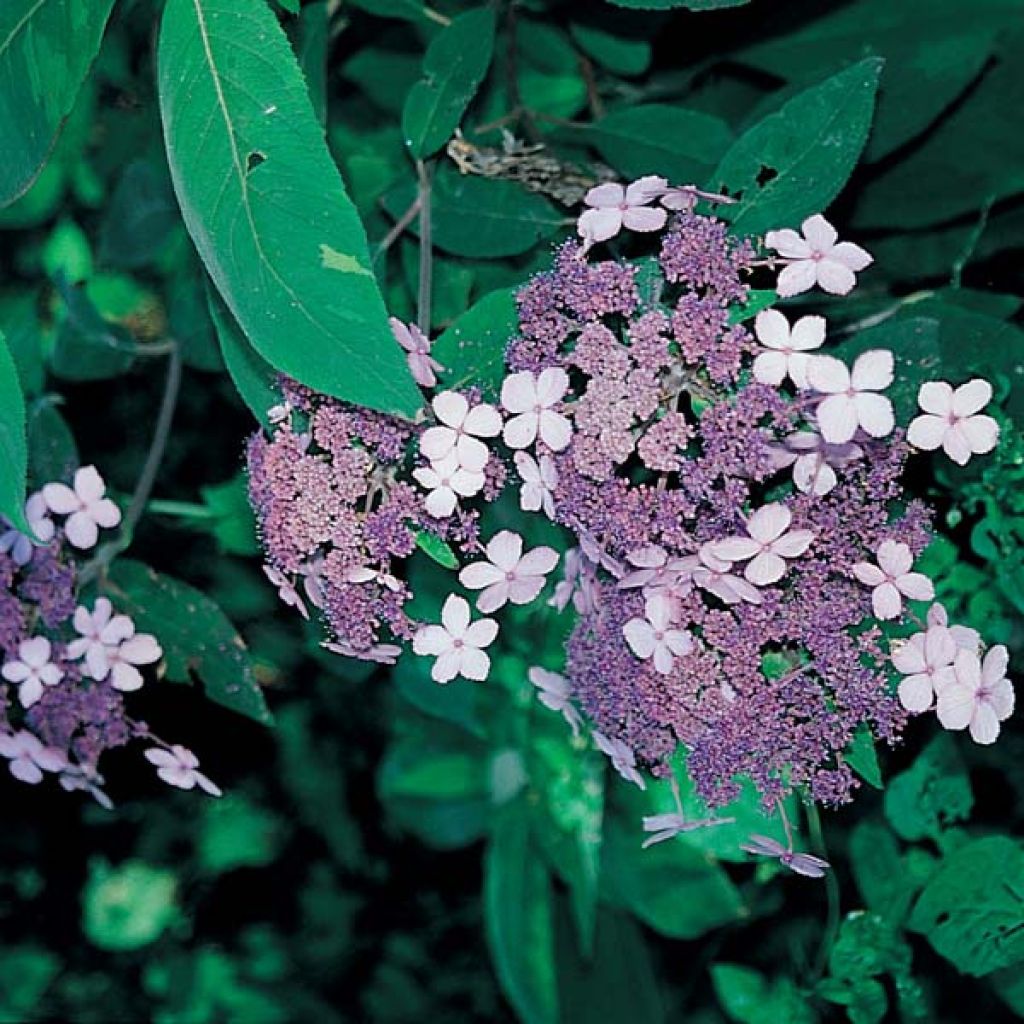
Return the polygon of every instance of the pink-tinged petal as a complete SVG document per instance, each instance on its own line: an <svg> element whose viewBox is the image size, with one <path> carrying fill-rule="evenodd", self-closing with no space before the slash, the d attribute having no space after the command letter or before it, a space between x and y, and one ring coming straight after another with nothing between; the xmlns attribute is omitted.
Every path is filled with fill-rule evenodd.
<svg viewBox="0 0 1024 1024"><path fill-rule="evenodd" d="M73 490L63 483L49 483L43 487L42 492L48 508L53 512L60 515L69 515L82 507L82 502Z"/></svg>
<svg viewBox="0 0 1024 1024"><path fill-rule="evenodd" d="M422 454L432 462L438 462L444 459L453 451L458 440L458 434L451 428L444 426L436 426L427 429L420 438L419 447Z"/></svg>
<svg viewBox="0 0 1024 1024"><path fill-rule="evenodd" d="M867 350L856 358L851 375L851 384L856 391L876 391L883 390L892 384L894 377L894 358L891 350L881 349Z"/></svg>
<svg viewBox="0 0 1024 1024"><path fill-rule="evenodd" d="M68 767L68 761L63 752L55 748L40 745L31 754L32 761L40 768L45 771L52 772L62 771Z"/></svg>
<svg viewBox="0 0 1024 1024"><path fill-rule="evenodd" d="M551 407L561 400L568 390L570 385L569 377L565 370L559 367L550 367L541 372L536 382L536 403L544 407Z"/></svg>
<svg viewBox="0 0 1024 1024"><path fill-rule="evenodd" d="M939 381L930 381L922 384L918 393L918 404L923 411L945 419L951 414L953 407L953 389L948 383Z"/></svg>
<svg viewBox="0 0 1024 1024"><path fill-rule="evenodd" d="M782 257L794 259L808 260L812 254L811 248L807 242L799 233L792 229L787 228L767 232L765 236L765 243L767 247L773 249Z"/></svg>
<svg viewBox="0 0 1024 1024"><path fill-rule="evenodd" d="M479 611L485 614L490 614L500 609L508 602L510 594L510 583L503 578L499 581L485 588L477 598L476 605Z"/></svg>
<svg viewBox="0 0 1024 1024"><path fill-rule="evenodd" d="M824 877L830 866L826 860L807 853L793 853L782 858L782 862L795 873L805 877L816 878Z"/></svg>
<svg viewBox="0 0 1024 1024"><path fill-rule="evenodd" d="M26 709L34 705L41 698L43 691L43 685L37 678L27 678L20 686L18 695L20 704Z"/></svg>
<svg viewBox="0 0 1024 1024"><path fill-rule="evenodd" d="M178 759L170 751L160 748L149 748L144 753L144 758L157 767L173 767L179 765Z"/></svg>
<svg viewBox="0 0 1024 1024"><path fill-rule="evenodd" d="M898 685L898 695L901 705L908 711L912 713L921 713L930 709L934 699L934 694L930 678L925 674L916 674L905 679Z"/></svg>
<svg viewBox="0 0 1024 1024"><path fill-rule="evenodd" d="M463 657L463 649L457 649L450 648L440 654L431 669L431 676L434 681L443 684L451 681L459 675Z"/></svg>
<svg viewBox="0 0 1024 1024"><path fill-rule="evenodd" d="M967 728L974 713L975 705L974 692L969 688L956 684L945 688L938 696L936 704L936 711L939 722L945 728L949 730L961 730Z"/></svg>
<svg viewBox="0 0 1024 1024"><path fill-rule="evenodd" d="M957 388L953 394L952 401L952 413L958 417L967 417L979 412L992 398L993 393L991 384L983 379L975 378Z"/></svg>
<svg viewBox="0 0 1024 1024"><path fill-rule="evenodd" d="M748 563L744 571L745 578L751 583L757 586L763 586L768 585L782 578L787 568L785 560L772 552L768 551L761 553Z"/></svg>
<svg viewBox="0 0 1024 1024"><path fill-rule="evenodd" d="M747 841L741 844L741 849L754 855L770 857L780 857L786 852L786 848L775 839L761 835L752 834Z"/></svg>
<svg viewBox="0 0 1024 1024"><path fill-rule="evenodd" d="M222 790L211 780L206 776L199 772L194 772L194 778L199 787L211 796L218 797L222 796Z"/></svg>
<svg viewBox="0 0 1024 1024"><path fill-rule="evenodd" d="M545 500L546 495L544 490L539 484L529 483L524 483L520 491L520 508L525 511L536 511L540 510Z"/></svg>
<svg viewBox="0 0 1024 1024"><path fill-rule="evenodd" d="M793 467L793 481L799 491L820 496L827 494L836 486L837 478L833 469L818 455L803 455L796 460Z"/></svg>
<svg viewBox="0 0 1024 1024"><path fill-rule="evenodd" d="M982 683L981 661L976 652L967 650L959 650L953 663L958 685L970 690L972 694L978 691Z"/></svg>
<svg viewBox="0 0 1024 1024"><path fill-rule="evenodd" d="M817 273L816 264L808 259L792 263L782 268L779 274L776 284L776 290L781 298L786 298L801 294L813 288L817 280Z"/></svg>
<svg viewBox="0 0 1024 1024"><path fill-rule="evenodd" d="M902 674L907 675L926 673L929 667L924 644L920 642L921 634L917 634L892 652L891 659L894 668Z"/></svg>
<svg viewBox="0 0 1024 1024"><path fill-rule="evenodd" d="M484 485L485 479L482 473L464 469L460 469L453 474L450 481L450 488L457 494L463 497L471 497L480 492Z"/></svg>
<svg viewBox="0 0 1024 1024"><path fill-rule="evenodd" d="M74 490L83 503L94 503L103 497L105 490L104 481L94 466L90 465L79 468L74 475Z"/></svg>
<svg viewBox="0 0 1024 1024"><path fill-rule="evenodd" d="M588 206L598 209L618 206L626 200L626 191L621 184L609 182L592 187L585 195L584 201Z"/></svg>
<svg viewBox="0 0 1024 1024"><path fill-rule="evenodd" d="M119 661L112 668L110 677L111 685L119 691L130 692L140 689L143 684L143 678L138 669L131 665Z"/></svg>
<svg viewBox="0 0 1024 1024"><path fill-rule="evenodd" d="M780 350L791 346L791 333L789 323L784 314L775 309L767 309L760 312L755 319L755 335L761 344L770 349Z"/></svg>
<svg viewBox="0 0 1024 1024"><path fill-rule="evenodd" d="M790 531L778 539L772 544L771 549L774 553L786 558L794 558L803 554L814 540L815 535L811 530L799 529Z"/></svg>
<svg viewBox="0 0 1024 1024"><path fill-rule="evenodd" d="M462 569L459 575L459 580L465 588L472 590L479 590L499 582L505 579L505 573L488 562L475 562Z"/></svg>
<svg viewBox="0 0 1024 1024"><path fill-rule="evenodd" d="M481 619L471 625L467 630L464 638L467 645L477 648L486 648L494 641L498 633L498 623L491 619Z"/></svg>
<svg viewBox="0 0 1024 1024"><path fill-rule="evenodd" d="M973 454L985 454L993 450L999 442L1000 430L998 423L992 418L986 415L974 415L967 419L962 420L958 426L962 432Z"/></svg>
<svg viewBox="0 0 1024 1024"><path fill-rule="evenodd" d="M463 638L470 623L471 615L469 604L465 599L458 595L448 595L442 610L442 624L453 640Z"/></svg>
<svg viewBox="0 0 1024 1024"><path fill-rule="evenodd" d="M39 669L38 674L40 680L44 685L49 686L57 685L63 677L63 671L54 664L48 664Z"/></svg>
<svg viewBox="0 0 1024 1024"><path fill-rule="evenodd" d="M540 438L548 448L555 452L562 451L569 446L572 436L572 428L568 418L547 408L539 416L539 430Z"/></svg>
<svg viewBox="0 0 1024 1024"><path fill-rule="evenodd" d="M948 426L948 421L936 415L920 415L910 422L906 440L914 447L924 451L933 451L940 447L943 443Z"/></svg>
<svg viewBox="0 0 1024 1024"><path fill-rule="evenodd" d="M537 598L545 584L545 579L540 576L525 576L512 580L508 586L508 598L511 603L518 605L528 604ZM480 611L487 611L482 607Z"/></svg>
<svg viewBox="0 0 1024 1024"><path fill-rule="evenodd" d="M664 177L655 175L646 175L629 184L626 188L624 198L627 203L632 206L651 202L661 196L668 188L668 182Z"/></svg>
<svg viewBox="0 0 1024 1024"><path fill-rule="evenodd" d="M415 480L422 485L425 489L432 490L438 487L442 486L442 477L433 467L421 467L414 470L412 474ZM270 570L266 570L268 575Z"/></svg>
<svg viewBox="0 0 1024 1024"><path fill-rule="evenodd" d="M860 562L853 565L851 570L855 578L867 586L876 587L886 581L886 574L877 566L871 563L865 562Z"/></svg>
<svg viewBox="0 0 1024 1024"><path fill-rule="evenodd" d="M443 518L451 515L456 507L457 499L454 491L446 487L442 487L431 491L424 503L425 510L434 518Z"/></svg>
<svg viewBox="0 0 1024 1024"><path fill-rule="evenodd" d="M419 330L411 325L406 325L402 321L395 317L390 317L389 322L394 336L396 340L402 348L409 352L413 352L417 351L419 347L413 339L411 332L412 329Z"/></svg>
<svg viewBox="0 0 1024 1024"><path fill-rule="evenodd" d="M68 541L75 547L81 550L91 549L98 541L98 529L96 524L87 512L80 511L72 514L65 522L65 531Z"/></svg>
<svg viewBox="0 0 1024 1024"><path fill-rule="evenodd" d="M433 388L437 382L435 371L435 361L420 353L408 353L406 357L410 371L415 381L423 388Z"/></svg>
<svg viewBox="0 0 1024 1024"><path fill-rule="evenodd" d="M93 642L89 637L81 637L68 643L65 649L65 658L69 660L78 660L85 656L89 650Z"/></svg>
<svg viewBox="0 0 1024 1024"><path fill-rule="evenodd" d="M516 451L513 457L513 460L520 477L525 484L539 484L541 480L540 468L536 460L528 453L521 451Z"/></svg>
<svg viewBox="0 0 1024 1024"><path fill-rule="evenodd" d="M763 544L767 544L773 541L786 531L791 523L792 515L788 507L778 501L763 506L750 515L747 521L747 530L751 537Z"/></svg>
<svg viewBox="0 0 1024 1024"><path fill-rule="evenodd" d="M145 665L157 662L163 654L162 650L155 637L149 634L139 634L121 644L119 654L122 659L134 665Z"/></svg>
<svg viewBox="0 0 1024 1024"><path fill-rule="evenodd" d="M471 472L481 472L487 463L489 456L489 450L484 442L476 438L464 434L458 438L455 449L460 467Z"/></svg>
<svg viewBox="0 0 1024 1024"><path fill-rule="evenodd" d="M627 556L628 563L638 568L660 568L666 564L667 556L666 550L658 545L651 544L634 551Z"/></svg>
<svg viewBox="0 0 1024 1024"><path fill-rule="evenodd" d="M413 651L418 655L439 655L452 647L452 640L448 633L443 627L436 625L428 625L420 628L413 637Z"/></svg>
<svg viewBox="0 0 1024 1024"><path fill-rule="evenodd" d="M492 406L488 404L479 404L469 411L463 423L463 429L468 433L480 437L495 437L500 434L502 427L502 418L499 412Z"/></svg>
<svg viewBox="0 0 1024 1024"><path fill-rule="evenodd" d="M490 669L490 658L484 651L474 648L466 648L462 653L460 672L465 678L475 681L485 681Z"/></svg>
<svg viewBox="0 0 1024 1024"><path fill-rule="evenodd" d="M623 634L629 647L637 657L646 660L652 656L656 647L655 630L647 620L638 617L629 620L623 627Z"/></svg>
<svg viewBox="0 0 1024 1024"><path fill-rule="evenodd" d="M656 593L646 599L645 604L645 614L646 618L656 630L662 632L670 625L674 618L674 607L672 602L662 594Z"/></svg>
<svg viewBox="0 0 1024 1024"><path fill-rule="evenodd" d="M932 581L922 573L911 572L900 575L896 581L897 588L908 598L914 600L932 600L934 596L934 587Z"/></svg>
<svg viewBox="0 0 1024 1024"><path fill-rule="evenodd" d="M98 638L101 643L108 646L114 646L131 637L135 634L135 625L129 616L123 614L114 616L106 623L99 632ZM279 585L290 587L287 579L283 579Z"/></svg>
<svg viewBox="0 0 1024 1024"><path fill-rule="evenodd" d="M856 278L853 272L842 263L827 257L816 264L816 281L825 292L837 295L847 295L856 286Z"/></svg>
<svg viewBox="0 0 1024 1024"><path fill-rule="evenodd" d="M623 224L622 212L618 207L586 210L578 220L577 231L581 236L594 242L602 242L610 239L617 235Z"/></svg>
<svg viewBox="0 0 1024 1024"><path fill-rule="evenodd" d="M652 232L660 230L665 226L668 214L666 210L659 207L634 206L623 212L622 223L627 229L637 232Z"/></svg>
<svg viewBox="0 0 1024 1024"><path fill-rule="evenodd" d="M101 527L109 529L118 525L121 520L121 510L111 499L103 499L90 504L88 511L95 522Z"/></svg>
<svg viewBox="0 0 1024 1024"><path fill-rule="evenodd" d="M947 456L959 465L964 466L973 454L967 433L963 428L964 420L948 427L944 433L942 447Z"/></svg>
<svg viewBox="0 0 1024 1024"><path fill-rule="evenodd" d="M43 774L39 767L29 760L25 758L19 758L11 761L9 768L12 775L20 781L33 785L38 783L43 779Z"/></svg>
<svg viewBox="0 0 1024 1024"><path fill-rule="evenodd" d="M744 579L730 575L724 583L729 588L736 599L755 605L760 605L763 601L763 597L753 584Z"/></svg>
<svg viewBox="0 0 1024 1024"><path fill-rule="evenodd" d="M1015 702L1015 694L1011 683L1006 679L1001 679L988 690L986 701L995 713L999 720L1005 720L1013 713Z"/></svg>
<svg viewBox="0 0 1024 1024"><path fill-rule="evenodd" d="M656 671L662 675L670 675L674 662L672 654L668 647L663 644L659 644L655 648L653 655L653 664Z"/></svg>
<svg viewBox="0 0 1024 1024"><path fill-rule="evenodd" d="M38 669L49 662L52 650L50 642L47 638L39 636L22 642L19 646L19 657L26 665Z"/></svg>
<svg viewBox="0 0 1024 1024"><path fill-rule="evenodd" d="M776 387L781 384L787 373L788 363L786 356L782 352L769 351L760 353L755 359L753 366L753 375L756 380L769 386Z"/></svg>
<svg viewBox="0 0 1024 1024"><path fill-rule="evenodd" d="M835 444L842 444L851 440L856 432L859 422L858 406L854 399L844 394L834 394L824 399L817 408L816 417L821 432L826 441ZM813 387L813 374L816 361L812 361L808 375Z"/></svg>
<svg viewBox="0 0 1024 1024"><path fill-rule="evenodd" d="M435 397L431 404L433 411L441 423L452 428L458 428L462 426L469 409L469 403L465 396L455 391L445 391Z"/></svg>
<svg viewBox="0 0 1024 1024"><path fill-rule="evenodd" d="M1009 662L1009 656L1007 648L1003 645L996 645L991 648L986 655L982 664L981 681L986 686L991 686L1003 679L1006 674Z"/></svg>
<svg viewBox="0 0 1024 1024"><path fill-rule="evenodd" d="M810 361L807 372L808 384L814 390L823 394L842 395L851 388L851 377L849 369L841 360L831 356L822 355L813 357Z"/></svg>
<svg viewBox="0 0 1024 1024"><path fill-rule="evenodd" d="M1000 730L999 720L995 712L985 701L976 704L969 726L970 735L975 742L981 745L989 745L995 742L998 737Z"/></svg>
<svg viewBox="0 0 1024 1024"><path fill-rule="evenodd" d="M496 534L486 546L487 555L490 561L500 569L506 572L514 570L522 556L523 546L522 536L512 531L504 530Z"/></svg>
<svg viewBox="0 0 1024 1024"><path fill-rule="evenodd" d="M957 646L952 633L947 628L940 626L934 626L929 628L925 635L924 648L924 656L930 666L935 667L953 665L957 652Z"/></svg>
<svg viewBox="0 0 1024 1024"><path fill-rule="evenodd" d="M31 669L27 665L20 661L10 661L5 663L0 671L0 675L9 682L14 683L21 683L31 675Z"/></svg>
<svg viewBox="0 0 1024 1024"><path fill-rule="evenodd" d="M877 552L878 563L883 572L891 578L900 576L910 571L913 563L913 556L908 544L891 540L882 541Z"/></svg>
<svg viewBox="0 0 1024 1024"><path fill-rule="evenodd" d="M809 217L802 222L801 229L804 237L815 252L821 253L828 252L836 243L838 239L838 234L835 228L820 214L816 214Z"/></svg>
<svg viewBox="0 0 1024 1024"><path fill-rule="evenodd" d="M756 540L746 537L732 537L711 543L709 553L719 559L723 559L728 563L745 560L754 556L761 550L761 546ZM729 566L721 566L720 571Z"/></svg>
<svg viewBox="0 0 1024 1024"><path fill-rule="evenodd" d="M503 432L503 438L507 446L514 449L520 449L528 447L536 440L539 422L539 418L537 414L531 412L515 416L506 422Z"/></svg>
<svg viewBox="0 0 1024 1024"><path fill-rule="evenodd" d="M544 576L552 572L557 565L560 557L557 551L547 546L540 546L532 549L523 556L517 568L517 574L525 576Z"/></svg>
<svg viewBox="0 0 1024 1024"><path fill-rule="evenodd" d="M890 582L884 582L872 591L872 605L875 616L882 620L890 620L898 617L902 608L902 598L896 586Z"/></svg>
<svg viewBox="0 0 1024 1024"><path fill-rule="evenodd" d="M826 320L823 316L809 315L798 319L792 329L790 339L790 346L794 351L803 352L819 349L824 342L826 330Z"/></svg>
<svg viewBox="0 0 1024 1024"><path fill-rule="evenodd" d="M665 643L674 655L682 657L690 653L693 649L694 645L692 636L688 632L680 630L669 630L665 636Z"/></svg>

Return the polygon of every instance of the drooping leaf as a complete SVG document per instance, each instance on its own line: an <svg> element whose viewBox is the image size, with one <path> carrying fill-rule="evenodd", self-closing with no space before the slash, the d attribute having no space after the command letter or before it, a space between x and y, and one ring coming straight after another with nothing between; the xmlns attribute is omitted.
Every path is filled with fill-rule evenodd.
<svg viewBox="0 0 1024 1024"><path fill-rule="evenodd" d="M793 97L779 110L749 128L725 154L711 180L712 189L741 195L741 202L719 211L738 231L754 233L785 226L795 226L811 214L823 211L847 182L866 143L871 124L882 61L869 57Z"/></svg>
<svg viewBox="0 0 1024 1024"><path fill-rule="evenodd" d="M24 517L24 508L28 455L26 435L26 409L17 370L1 332L0 335L0 514L26 532L28 527Z"/></svg>
<svg viewBox="0 0 1024 1024"><path fill-rule="evenodd" d="M0 6L0 133L0 150L5 154L0 166L0 207L8 205L26 192L42 169L99 48L115 0L5 0Z"/></svg>
<svg viewBox="0 0 1024 1024"><path fill-rule="evenodd" d="M170 0L164 11L159 42L159 92L169 164L183 218L210 275L245 335L268 362L305 384L350 402L411 417L422 401L388 325L383 300L372 273L365 234L326 147L297 64L283 32L267 6L242 0Z"/></svg>
<svg viewBox="0 0 1024 1024"><path fill-rule="evenodd" d="M167 677L174 682L191 682L193 673L200 678L207 696L219 704L264 724L272 720L244 641L216 603L193 587L172 577L158 573L139 562L122 558L112 564L106 586L114 606L133 618L140 632L149 632L156 636L163 649Z"/></svg>
<svg viewBox="0 0 1024 1024"><path fill-rule="evenodd" d="M417 530L415 537L415 541L418 548L423 551L432 559L440 565L448 569L457 569L459 565L458 558L448 543L435 535L424 530Z"/></svg>
<svg viewBox="0 0 1024 1024"><path fill-rule="evenodd" d="M426 52L423 64L423 78L413 86L406 99L402 116L403 136L412 156L417 159L429 157L444 145L459 126L463 115L487 71L493 50L495 27L495 13L492 7L482 7L459 15L433 39Z"/></svg>

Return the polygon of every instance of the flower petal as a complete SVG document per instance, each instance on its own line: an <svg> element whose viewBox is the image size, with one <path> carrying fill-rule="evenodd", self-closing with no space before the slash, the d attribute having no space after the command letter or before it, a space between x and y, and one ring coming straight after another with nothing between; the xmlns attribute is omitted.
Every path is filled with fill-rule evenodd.
<svg viewBox="0 0 1024 1024"><path fill-rule="evenodd" d="M788 366L787 357L782 352L768 351L759 354L755 359L752 370L755 379L761 383L775 387L781 384L787 374Z"/></svg>
<svg viewBox="0 0 1024 1024"><path fill-rule="evenodd" d="M968 726L974 713L975 703L973 690L958 684L944 688L938 696L936 704L936 711L939 722L945 728L949 730L962 730Z"/></svg>
<svg viewBox="0 0 1024 1024"><path fill-rule="evenodd" d="M623 220L622 211L616 207L588 210L581 215L578 221L577 230L581 236L594 242L601 242L606 241L617 235L622 226Z"/></svg>
<svg viewBox="0 0 1024 1024"><path fill-rule="evenodd" d="M958 425L966 440L973 454L985 454L993 450L999 442L1000 430L998 423L992 417L985 415L975 415L963 421Z"/></svg>
<svg viewBox="0 0 1024 1024"><path fill-rule="evenodd" d="M448 390L436 395L431 404L433 411L441 423L452 428L462 427L469 408L468 399L460 393Z"/></svg>
<svg viewBox="0 0 1024 1024"><path fill-rule="evenodd" d="M591 188L584 197L584 201L588 206L598 209L610 207L618 207L626 199L626 191L620 183L607 182Z"/></svg>
<svg viewBox="0 0 1024 1024"><path fill-rule="evenodd" d="M773 502L765 505L755 511L747 520L747 530L751 537L763 544L767 544L773 541L787 530L791 522L792 514L788 507L779 502Z"/></svg>
<svg viewBox="0 0 1024 1024"><path fill-rule="evenodd" d="M98 529L96 523L86 511L78 511L69 516L65 523L65 531L68 541L75 547L81 550L91 549L98 541Z"/></svg>
<svg viewBox="0 0 1024 1024"><path fill-rule="evenodd" d="M864 352L855 360L851 375L851 384L856 391L880 391L890 386L894 378L894 354L888 349L873 349Z"/></svg>
<svg viewBox="0 0 1024 1024"><path fill-rule="evenodd" d="M539 423L539 417L536 413L530 412L515 416L506 422L503 431L503 438L506 445L511 448L518 449L529 447L536 440Z"/></svg>
<svg viewBox="0 0 1024 1024"><path fill-rule="evenodd" d="M934 691L929 677L925 674L915 674L901 681L898 687L898 695L900 702L905 709L912 713L921 713L931 708L934 698Z"/></svg>
<svg viewBox="0 0 1024 1024"><path fill-rule="evenodd" d="M823 253L831 250L838 240L838 234L835 228L820 214L814 214L803 221L801 228L804 237L815 252Z"/></svg>
<svg viewBox="0 0 1024 1024"><path fill-rule="evenodd" d="M419 655L439 655L452 646L452 641L447 631L439 625L427 625L420 628L413 637L413 651Z"/></svg>
<svg viewBox="0 0 1024 1024"><path fill-rule="evenodd" d="M991 384L983 379L975 378L957 388L952 397L952 413L958 417L967 417L979 412L991 400L993 392Z"/></svg>
<svg viewBox="0 0 1024 1024"><path fill-rule="evenodd" d="M787 228L768 232L765 236L765 243L767 247L773 249L781 256L785 258L804 260L809 260L812 254L811 247L803 237L795 230Z"/></svg>
<svg viewBox="0 0 1024 1024"><path fill-rule="evenodd" d="M894 584L887 581L876 587L872 593L872 605L875 616L882 620L890 620L898 617L902 608L902 601L900 593Z"/></svg>
<svg viewBox="0 0 1024 1024"><path fill-rule="evenodd" d="M853 272L844 264L836 260L826 258L820 260L815 266L817 282L823 290L831 294L840 295L847 295L856 286L856 278Z"/></svg>
<svg viewBox="0 0 1024 1024"><path fill-rule="evenodd" d="M764 551L749 562L744 571L744 576L749 582L758 586L765 586L782 578L787 568L785 560L771 551Z"/></svg>
<svg viewBox="0 0 1024 1024"><path fill-rule="evenodd" d="M934 596L934 587L931 579L921 573L912 572L901 575L895 582L898 588L907 598L914 600L932 600Z"/></svg>
<svg viewBox="0 0 1024 1024"><path fill-rule="evenodd" d="M856 400L844 394L833 394L825 398L819 405L816 412L817 421L822 434L826 441L835 444L842 444L851 440L855 434L860 421ZM808 377L813 387L813 377L816 360L811 362L808 372Z"/></svg>
<svg viewBox="0 0 1024 1024"><path fill-rule="evenodd" d="M895 424L893 408L890 400L883 395L867 392L861 392L854 398L860 427L872 437L880 438L888 436L893 431Z"/></svg>
<svg viewBox="0 0 1024 1024"><path fill-rule="evenodd" d="M858 272L865 269L874 262L873 257L863 248L853 243L847 242L841 242L834 246L829 254L830 259L843 264L852 271Z"/></svg>
<svg viewBox="0 0 1024 1024"><path fill-rule="evenodd" d="M623 634L629 647L637 657L646 660L652 656L656 647L655 632L651 624L645 619L637 617L627 621L623 627Z"/></svg>
<svg viewBox="0 0 1024 1024"><path fill-rule="evenodd" d="M917 416L910 424L907 435L908 442L914 447L924 451L934 451L942 445L948 426L948 421L937 415L926 415Z"/></svg>
<svg viewBox="0 0 1024 1024"><path fill-rule="evenodd" d="M452 594L448 596L442 609L442 624L452 638L457 639L463 638L470 623L471 614L468 602L459 595Z"/></svg>
<svg viewBox="0 0 1024 1024"><path fill-rule="evenodd" d="M832 356L821 355L811 359L807 372L808 384L814 390L824 394L843 394L851 388L851 377L849 369L842 361Z"/></svg>
<svg viewBox="0 0 1024 1024"><path fill-rule="evenodd" d="M760 312L755 319L754 329L756 337L761 344L770 349L780 350L789 347L791 343L791 334L789 322L783 313L776 309L767 309Z"/></svg>
<svg viewBox="0 0 1024 1024"><path fill-rule="evenodd" d="M469 410L462 427L468 433L480 437L496 437L502 430L502 419L500 414L492 405L482 403Z"/></svg>
<svg viewBox="0 0 1024 1024"><path fill-rule="evenodd" d="M490 669L490 658L485 652L477 648L467 647L462 652L460 668L460 672L465 678L475 681L485 681Z"/></svg>
<svg viewBox="0 0 1024 1024"><path fill-rule="evenodd" d="M622 213L622 223L629 230L639 232L651 232L660 230L664 227L668 216L667 211L659 207L633 206Z"/></svg>
<svg viewBox="0 0 1024 1024"><path fill-rule="evenodd" d="M776 290L781 298L785 298L794 296L810 290L815 284L817 280L816 264L811 259L806 259L786 265L780 272L776 283Z"/></svg>
<svg viewBox="0 0 1024 1024"><path fill-rule="evenodd" d="M43 487L42 492L48 508L53 512L60 515L68 515L81 508L82 502L73 490L63 483L48 483Z"/></svg>
<svg viewBox="0 0 1024 1024"><path fill-rule="evenodd" d="M572 436L572 428L568 419L564 416L549 409L545 409L540 415L538 428L541 439L547 447L556 452L564 450L570 444Z"/></svg>
<svg viewBox="0 0 1024 1024"><path fill-rule="evenodd" d="M919 389L917 398L919 407L927 413L944 418L948 417L952 411L954 393L950 384L940 381L930 381L922 384Z"/></svg>

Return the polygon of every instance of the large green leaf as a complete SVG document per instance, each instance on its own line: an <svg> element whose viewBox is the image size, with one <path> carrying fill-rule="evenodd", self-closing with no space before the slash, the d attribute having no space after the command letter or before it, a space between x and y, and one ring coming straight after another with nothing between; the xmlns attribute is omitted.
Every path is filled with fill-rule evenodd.
<svg viewBox="0 0 1024 1024"><path fill-rule="evenodd" d="M755 233L778 227L795 225L809 215L824 210L847 182L864 147L871 124L882 61L877 58L868 58L793 97L778 111L766 117L744 133L723 158L712 178L712 187L741 196L741 202L720 211L739 231Z"/></svg>
<svg viewBox="0 0 1024 1024"><path fill-rule="evenodd" d="M265 3L248 0L170 0L164 12L159 44L159 92L169 164L185 222L210 275L244 333L271 364L309 386L348 401L392 413L413 416L422 400L389 326L383 300L371 271L366 236L331 158L311 106L306 86L283 31Z"/></svg>
<svg viewBox="0 0 1024 1024"><path fill-rule="evenodd" d="M486 7L470 11L456 18L431 43L425 55L423 65L424 77L413 86L406 99L402 117L402 129L405 140L413 157L420 159L430 156L446 143L458 127L462 117L487 71L492 56L495 28L495 14L493 8Z"/></svg>
<svg viewBox="0 0 1024 1024"><path fill-rule="evenodd" d="M244 642L219 606L195 588L170 576L158 573L141 563L126 558L114 562L105 588L118 610L132 616L140 630L155 634L163 648L167 679L178 682L191 682L193 671L202 681L206 695L215 702L262 723L270 723L271 716L256 678L252 661Z"/></svg>
<svg viewBox="0 0 1024 1024"><path fill-rule="evenodd" d="M517 326L516 289L508 288L490 292L478 301L436 339L432 352L444 368L440 375L446 386L452 389L478 385L488 394L496 393L504 376L505 347L514 334Z"/></svg>
<svg viewBox="0 0 1024 1024"><path fill-rule="evenodd" d="M82 83L97 52L114 0L5 0L0 6L0 127L0 151L4 152L0 168L0 207L8 205L28 190L46 161L65 118L69 115Z"/></svg>
<svg viewBox="0 0 1024 1024"><path fill-rule="evenodd" d="M24 517L24 506L28 456L26 436L26 410L16 367L1 332L0 335L0 514L23 530L28 530Z"/></svg>

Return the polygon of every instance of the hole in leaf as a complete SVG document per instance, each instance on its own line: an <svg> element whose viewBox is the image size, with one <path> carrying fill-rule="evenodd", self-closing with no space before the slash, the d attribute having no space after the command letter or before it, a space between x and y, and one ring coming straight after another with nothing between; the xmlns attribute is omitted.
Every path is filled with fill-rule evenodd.
<svg viewBox="0 0 1024 1024"><path fill-rule="evenodd" d="M266 161L266 156L262 153L258 151L252 151L248 153L246 160L246 173L249 174L256 168Z"/></svg>
<svg viewBox="0 0 1024 1024"><path fill-rule="evenodd" d="M755 180L759 187L763 187L778 176L778 171L766 165L762 165Z"/></svg>

